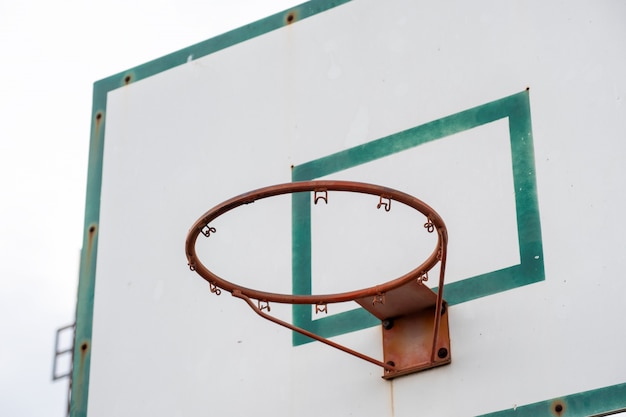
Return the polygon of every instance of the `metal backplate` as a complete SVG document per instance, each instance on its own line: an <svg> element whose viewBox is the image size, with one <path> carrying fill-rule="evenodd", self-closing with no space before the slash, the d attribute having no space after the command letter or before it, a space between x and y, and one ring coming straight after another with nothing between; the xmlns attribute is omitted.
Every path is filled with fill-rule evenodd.
<svg viewBox="0 0 626 417"><path fill-rule="evenodd" d="M383 341L384 361L395 366L398 371L390 372L385 372L384 379L390 379L404 375L447 364L451 362L449 329L448 322L448 310L444 309L442 316L434 356L432 351L434 326L434 318L435 308L433 307L393 319L388 325L383 327Z"/></svg>
<svg viewBox="0 0 626 417"><path fill-rule="evenodd" d="M383 332L382 334L384 362L395 367L394 371L386 371L383 377L389 379L446 364L451 362L449 329L448 320L448 309L445 303L441 306L441 316L439 321L435 321L437 294L420 281L410 281L401 287L397 288L378 297L366 297L356 300L360 305L382 321ZM435 332L437 340L434 344Z"/></svg>

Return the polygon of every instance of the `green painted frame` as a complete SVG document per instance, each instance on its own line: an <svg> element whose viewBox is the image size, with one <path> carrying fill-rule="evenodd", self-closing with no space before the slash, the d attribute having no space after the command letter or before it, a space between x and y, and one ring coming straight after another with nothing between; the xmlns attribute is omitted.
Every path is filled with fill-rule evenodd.
<svg viewBox="0 0 626 417"><path fill-rule="evenodd" d="M529 90L497 100L382 138L292 167L292 181L308 181L338 172L416 147L423 144L508 117L520 258L520 264L468 278L445 285L445 298L450 305L457 304L545 280L540 220L537 193L529 98ZM300 193L292 195L292 286L294 294L311 294L311 208L310 193ZM313 320L310 305L294 305L292 312L294 324L324 337L330 337L378 325L380 321L361 308ZM314 340L298 333L293 333L293 345L300 345Z"/></svg>

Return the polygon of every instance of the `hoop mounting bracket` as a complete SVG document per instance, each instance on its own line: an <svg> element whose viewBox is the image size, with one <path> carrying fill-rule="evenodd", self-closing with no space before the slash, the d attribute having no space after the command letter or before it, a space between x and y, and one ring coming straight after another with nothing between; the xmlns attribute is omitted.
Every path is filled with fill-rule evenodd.
<svg viewBox="0 0 626 417"><path fill-rule="evenodd" d="M382 378L389 379L447 364L451 362L449 329L448 320L448 310L444 302L439 310L437 306L437 295L431 289L417 281L413 280L385 294L386 303L375 303L374 297L365 297L354 300L370 313L381 320L382 324L383 361L393 367L393 371L386 368ZM435 317L437 309L440 311L439 320Z"/></svg>

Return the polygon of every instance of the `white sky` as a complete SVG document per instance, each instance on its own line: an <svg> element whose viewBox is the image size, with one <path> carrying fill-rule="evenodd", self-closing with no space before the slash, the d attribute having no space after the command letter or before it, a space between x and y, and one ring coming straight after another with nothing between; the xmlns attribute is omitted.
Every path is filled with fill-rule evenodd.
<svg viewBox="0 0 626 417"><path fill-rule="evenodd" d="M68 380L51 382L55 329L74 321L79 255L82 237L93 82L301 3L293 0L241 0L113 1L101 2L72 0L59 2L25 0L0 2L0 49L2 56L0 71L0 180L2 200L0 207L0 416L64 416Z"/></svg>

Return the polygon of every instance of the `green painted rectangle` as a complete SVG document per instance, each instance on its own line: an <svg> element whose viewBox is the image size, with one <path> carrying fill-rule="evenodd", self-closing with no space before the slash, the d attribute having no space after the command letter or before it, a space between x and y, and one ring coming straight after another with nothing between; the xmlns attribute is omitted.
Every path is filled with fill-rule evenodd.
<svg viewBox="0 0 626 417"><path fill-rule="evenodd" d="M520 261L518 265L464 279L445 286L445 299L452 305L491 295L544 280L544 268L540 221L536 186L534 154L530 113L529 92L525 91L472 108L407 130L295 166L292 171L292 181L308 181L345 170L440 139L508 117L512 165ZM293 228L292 233L292 257L293 261L292 280L293 291L297 294L311 294L311 208L310 197L293 196L292 205ZM379 321L364 313L362 309L357 309L313 321L310 306L294 305L293 310L294 325L317 333L325 338L377 325ZM304 336L294 332L293 344L298 345L312 341Z"/></svg>

